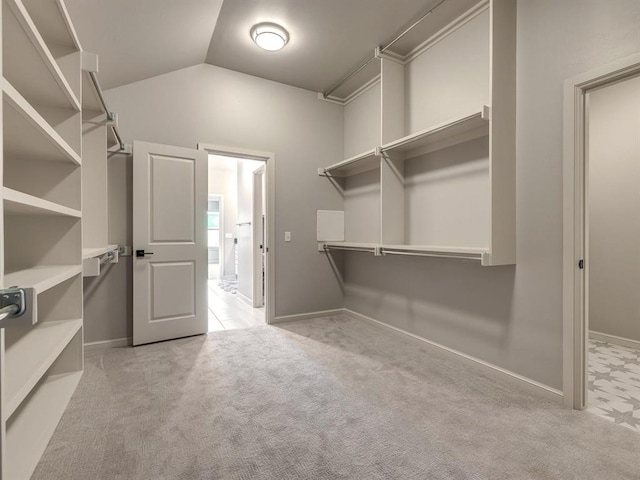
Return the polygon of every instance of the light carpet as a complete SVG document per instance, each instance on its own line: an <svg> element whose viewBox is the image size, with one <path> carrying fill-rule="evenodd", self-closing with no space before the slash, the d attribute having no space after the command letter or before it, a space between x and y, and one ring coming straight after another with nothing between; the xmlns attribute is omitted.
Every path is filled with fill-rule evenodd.
<svg viewBox="0 0 640 480"><path fill-rule="evenodd" d="M32 479L36 480L89 479L275 479L421 479L640 479L640 434L587 413L570 410L487 377L472 367L448 359L356 320L341 316L217 333L140 347L88 352L82 380Z"/></svg>

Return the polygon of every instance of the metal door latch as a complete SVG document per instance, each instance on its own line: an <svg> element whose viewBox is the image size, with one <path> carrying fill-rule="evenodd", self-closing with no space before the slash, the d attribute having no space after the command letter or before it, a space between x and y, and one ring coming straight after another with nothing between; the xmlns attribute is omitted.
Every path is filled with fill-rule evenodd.
<svg viewBox="0 0 640 480"><path fill-rule="evenodd" d="M16 318L21 316L25 313L27 305L25 290L15 286L0 290L0 321L6 318Z"/></svg>

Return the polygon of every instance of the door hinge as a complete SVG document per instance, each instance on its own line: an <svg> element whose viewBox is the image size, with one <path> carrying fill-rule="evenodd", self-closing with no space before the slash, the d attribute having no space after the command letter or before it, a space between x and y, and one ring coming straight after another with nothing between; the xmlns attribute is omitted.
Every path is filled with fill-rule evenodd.
<svg viewBox="0 0 640 480"><path fill-rule="evenodd" d="M584 259L580 259L578 263L578 268L582 270L583 268L584 270Z"/></svg>

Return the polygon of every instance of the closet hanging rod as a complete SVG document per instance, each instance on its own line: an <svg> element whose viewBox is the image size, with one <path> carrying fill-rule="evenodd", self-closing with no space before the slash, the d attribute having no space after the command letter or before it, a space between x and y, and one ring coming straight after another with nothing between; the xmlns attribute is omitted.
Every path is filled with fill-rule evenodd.
<svg viewBox="0 0 640 480"><path fill-rule="evenodd" d="M437 253L421 252L399 251L387 250L382 247L381 252L382 255L394 255L415 256L419 256L437 258L456 259L474 261L482 261L481 257L461 254Z"/></svg>
<svg viewBox="0 0 640 480"><path fill-rule="evenodd" d="M373 248L359 247L337 246L331 246L325 245L324 248L325 251L334 250L338 250L351 251L367 253L375 253L375 249Z"/></svg>
<svg viewBox="0 0 640 480"><path fill-rule="evenodd" d="M434 12L434 11L447 0L440 0L437 4L419 18L410 26L401 33L385 46L379 48L379 52L383 53L408 33L423 20ZM366 67L366 66L378 56L374 55L347 75L334 84L329 89L322 93L324 99L328 98L330 94Z"/></svg>
<svg viewBox="0 0 640 480"><path fill-rule="evenodd" d="M97 76L96 72L90 71L89 74L102 107L106 114L109 121L114 121L114 114L109 109L107 105L100 86ZM112 125L111 128L114 135L121 151L125 149L124 144L120 135L116 127Z"/></svg>

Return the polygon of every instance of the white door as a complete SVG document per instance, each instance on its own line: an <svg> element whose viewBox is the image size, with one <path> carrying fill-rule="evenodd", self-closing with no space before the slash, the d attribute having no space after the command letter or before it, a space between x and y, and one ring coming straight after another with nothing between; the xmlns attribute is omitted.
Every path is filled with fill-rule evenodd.
<svg viewBox="0 0 640 480"><path fill-rule="evenodd" d="M264 224L264 181L265 167L263 166L254 171L253 184L253 211L252 226L253 242L252 246L253 250L253 307L262 307L264 304Z"/></svg>
<svg viewBox="0 0 640 480"><path fill-rule="evenodd" d="M135 141L133 156L133 281L134 293L133 344L135 345L206 333L208 329L207 312L207 241L206 214L208 194L207 177L207 152L171 146L154 144Z"/></svg>

